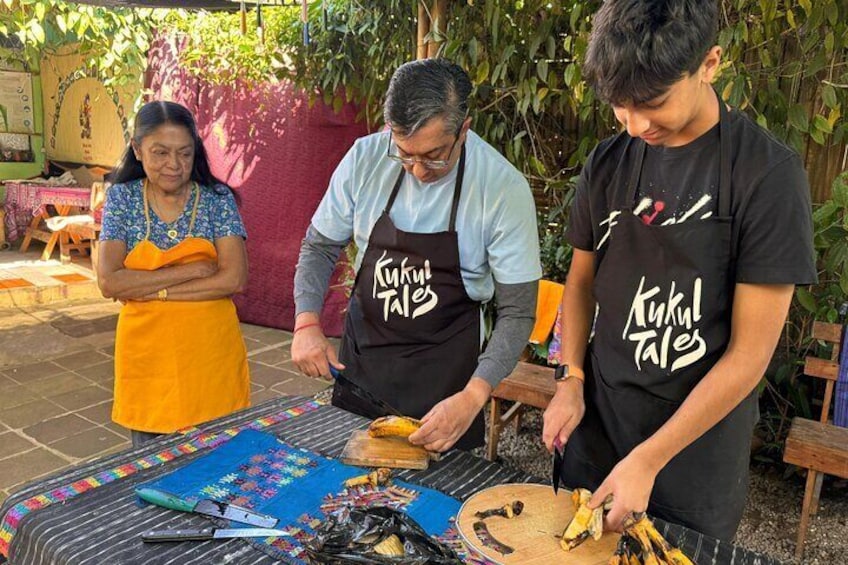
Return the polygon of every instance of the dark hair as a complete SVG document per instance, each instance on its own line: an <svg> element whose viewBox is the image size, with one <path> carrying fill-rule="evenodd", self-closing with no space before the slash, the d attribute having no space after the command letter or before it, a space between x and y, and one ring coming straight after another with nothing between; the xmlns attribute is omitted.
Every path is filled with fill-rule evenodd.
<svg viewBox="0 0 848 565"><path fill-rule="evenodd" d="M582 74L603 101L614 104L647 102L666 92L670 86L688 74L693 74L698 70L710 48L715 45L718 23L717 0L606 0L595 15Z"/></svg>
<svg viewBox="0 0 848 565"><path fill-rule="evenodd" d="M157 128L165 124L172 124L186 128L194 143L194 162L190 178L202 185L221 191L218 185L225 185L212 174L203 143L199 136L195 120L188 109L177 103L166 101L154 101L143 105L136 115L134 123L133 140L137 145ZM119 163L113 171L108 174L108 180L114 184L127 182L146 177L142 164L136 157L131 144L128 145Z"/></svg>
<svg viewBox="0 0 848 565"><path fill-rule="evenodd" d="M473 86L466 72L456 64L442 58L409 61L398 68L393 75L388 88L384 105L384 119L394 131L403 136L412 135L434 117L444 117L446 129L452 134L458 132L468 112L468 98Z"/></svg>

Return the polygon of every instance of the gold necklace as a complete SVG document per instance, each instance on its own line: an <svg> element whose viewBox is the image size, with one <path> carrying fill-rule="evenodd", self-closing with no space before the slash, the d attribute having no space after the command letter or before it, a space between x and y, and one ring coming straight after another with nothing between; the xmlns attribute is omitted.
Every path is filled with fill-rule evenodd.
<svg viewBox="0 0 848 565"><path fill-rule="evenodd" d="M166 222L162 219L161 208L155 191L153 191L153 203L157 209L157 214L162 222L167 226L166 235L171 240L175 240L179 234L176 228L177 224L184 213L185 205L188 199L187 195L182 205L182 211L173 222ZM192 194L189 190L188 195Z"/></svg>
<svg viewBox="0 0 848 565"><path fill-rule="evenodd" d="M185 237L189 238L192 236L200 201L200 187L196 182L192 182L192 186L191 190L194 194L194 201L187 233ZM143 193L144 213L146 224L146 229L145 240L149 240L151 221L149 212L152 205L149 199L149 193L148 180L145 178L142 189ZM172 240L178 236L176 229L173 227L165 233ZM175 221L168 225L175 225L179 217ZM160 221L164 222L160 217Z"/></svg>

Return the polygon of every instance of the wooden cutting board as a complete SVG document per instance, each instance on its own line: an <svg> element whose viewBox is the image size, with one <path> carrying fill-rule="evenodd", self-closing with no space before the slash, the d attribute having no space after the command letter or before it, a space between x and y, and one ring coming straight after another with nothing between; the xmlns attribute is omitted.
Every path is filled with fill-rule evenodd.
<svg viewBox="0 0 848 565"><path fill-rule="evenodd" d="M340 459L347 464L361 466L412 469L427 469L432 455L422 447L411 445L406 438L392 437L371 438L366 430L355 430L345 446Z"/></svg>
<svg viewBox="0 0 848 565"><path fill-rule="evenodd" d="M553 563L566 563L574 565L606 565L614 552L620 535L614 532L606 533L598 542L591 538L576 548L567 552L560 547L559 538L574 514L570 491L560 488L556 497L551 486L534 484L504 484L480 491L468 499L462 506L456 520L457 529L465 542L491 560L499 564L546 565ZM524 503L523 513L511 519L495 516L486 518L485 523L491 535L500 542L512 548L513 552L505 555L484 544L474 531L473 524L481 519L474 516L475 512L501 507L518 499Z"/></svg>

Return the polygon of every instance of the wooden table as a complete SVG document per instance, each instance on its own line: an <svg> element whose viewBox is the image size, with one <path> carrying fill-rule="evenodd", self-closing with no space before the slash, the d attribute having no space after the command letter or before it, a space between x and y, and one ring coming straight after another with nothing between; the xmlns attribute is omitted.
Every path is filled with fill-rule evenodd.
<svg viewBox="0 0 848 565"><path fill-rule="evenodd" d="M52 216L65 216L78 213L89 206L91 195L91 189L74 187L36 186L32 200L33 217L25 232L25 236L20 249L22 253L26 252L33 238L46 243L45 248L41 256L41 260L49 260L57 243L60 245L60 257L63 263L70 261L69 252L74 249L85 255L88 247L80 237L65 230L50 231L42 223Z"/></svg>
<svg viewBox="0 0 848 565"><path fill-rule="evenodd" d="M11 565L53 564L57 565L190 564L218 564L266 565L279 562L261 550L261 546L241 540L164 544L143 544L139 537L142 531L166 527L209 527L211 522L201 516L160 509L156 513L137 506L133 490L135 486L170 472L202 455L222 442L227 430L248 426L268 432L289 443L331 457L338 457L352 430L367 426L368 420L331 406L320 404L307 397L282 397L201 426L200 434L189 437L173 434L139 449L125 451L42 479L11 495L0 507L0 562L5 553ZM399 479L433 488L463 501L482 489L505 483L545 483L525 473L497 464L463 451L452 450L426 470L398 472ZM682 527L655 520L658 528L672 543L678 545L699 564L766 565L778 563L772 559L702 535Z"/></svg>

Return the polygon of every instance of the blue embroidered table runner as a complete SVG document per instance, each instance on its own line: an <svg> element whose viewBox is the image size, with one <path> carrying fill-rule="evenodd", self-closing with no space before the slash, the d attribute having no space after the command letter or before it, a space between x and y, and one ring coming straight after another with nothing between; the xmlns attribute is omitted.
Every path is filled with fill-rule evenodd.
<svg viewBox="0 0 848 565"><path fill-rule="evenodd" d="M154 488L190 501L208 498L252 509L279 518L278 527L288 529L295 534L294 538L251 539L253 544L277 558L294 564L306 563L303 542L312 537L315 528L334 510L345 505L367 506L376 505L390 506L404 511L415 520L432 536L444 535L460 508L460 502L435 490L395 480L389 486L376 488L369 487L346 489L343 484L345 480L369 472L366 468L350 466L283 442L272 435L254 430L244 430L223 445L183 467L150 483L138 486ZM233 522L232 527L248 527Z"/></svg>

